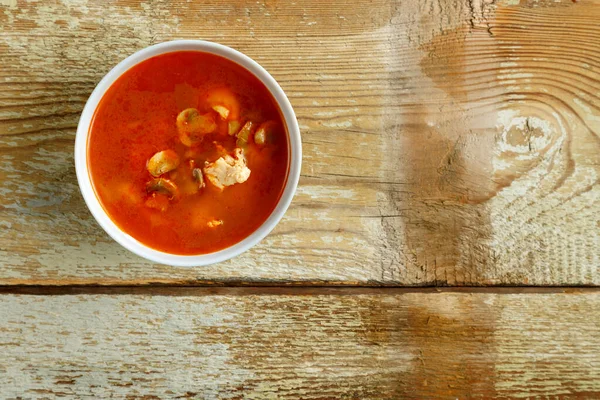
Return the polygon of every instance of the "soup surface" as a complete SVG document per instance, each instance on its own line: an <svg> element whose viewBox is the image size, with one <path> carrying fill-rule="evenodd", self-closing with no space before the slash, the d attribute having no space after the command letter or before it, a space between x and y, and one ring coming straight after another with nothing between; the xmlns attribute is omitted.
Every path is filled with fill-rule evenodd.
<svg viewBox="0 0 600 400"><path fill-rule="evenodd" d="M185 255L211 253L233 245L251 234L267 219L276 206L285 186L289 161L288 138L280 112L274 100L264 85L244 68L226 59L207 53L188 51L165 54L146 60L127 71L106 92L95 112L88 141L88 161L90 174L97 197L112 220L124 231L147 246L169 253Z"/></svg>

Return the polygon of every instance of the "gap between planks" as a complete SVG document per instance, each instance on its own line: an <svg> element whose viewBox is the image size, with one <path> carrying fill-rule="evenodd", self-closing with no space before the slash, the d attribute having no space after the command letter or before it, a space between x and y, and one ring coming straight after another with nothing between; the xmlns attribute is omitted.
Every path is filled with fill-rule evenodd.
<svg viewBox="0 0 600 400"><path fill-rule="evenodd" d="M51 295L55 296L70 295L136 295L169 296L239 296L251 295L272 296L282 295L313 296L333 295L338 296L369 295L401 295L410 293L437 294L449 293L476 294L587 294L600 292L600 287L573 286L569 287L536 287L532 286L498 287L475 287L471 286L463 287L371 287L364 286L346 287L317 286L313 287L267 286L175 286L171 285L157 286L108 286L86 285L57 286L16 285L18 286L0 286L0 295L18 294L23 295Z"/></svg>

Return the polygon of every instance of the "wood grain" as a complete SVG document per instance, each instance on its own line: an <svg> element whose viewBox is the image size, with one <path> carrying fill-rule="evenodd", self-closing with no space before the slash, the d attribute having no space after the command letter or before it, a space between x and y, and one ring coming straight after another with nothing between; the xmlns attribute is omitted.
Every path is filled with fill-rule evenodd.
<svg viewBox="0 0 600 400"><path fill-rule="evenodd" d="M111 1L28 2L0 0L0 284L183 284L241 282L290 284L399 285L596 285L600 283L600 218L598 178L600 169L600 68L598 50L600 3L593 1L469 1L413 0L257 2ZM302 179L292 206L277 229L257 247L234 260L206 268L182 269L150 264L120 248L96 225L78 193L72 158L74 134L79 114L94 85L118 60L147 45L175 38L199 38L217 41L243 51L266 67L283 86L298 114L304 149Z"/></svg>
<svg viewBox="0 0 600 400"><path fill-rule="evenodd" d="M41 296L6 294L0 296L0 386L3 398L96 397L238 399L244 398L367 399L533 398L596 398L600 396L600 296L597 292L565 294L405 293L380 288L378 293L314 293L310 295L240 293L249 289L230 289L220 293L203 289L163 292L159 289L145 294Z"/></svg>

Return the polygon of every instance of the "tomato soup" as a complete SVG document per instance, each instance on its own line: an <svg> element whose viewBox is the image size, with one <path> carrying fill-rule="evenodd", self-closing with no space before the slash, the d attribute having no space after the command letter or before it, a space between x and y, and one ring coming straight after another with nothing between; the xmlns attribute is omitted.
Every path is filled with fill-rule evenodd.
<svg viewBox="0 0 600 400"><path fill-rule="evenodd" d="M145 245L160 251L181 255L205 254L226 248L242 240L256 230L269 216L276 206L285 186L289 167L289 141L284 122L277 104L265 86L244 68L224 58L203 52L181 51L161 55L141 62L123 74L106 92L95 111L88 140L88 165L95 192L107 214L122 230Z"/></svg>

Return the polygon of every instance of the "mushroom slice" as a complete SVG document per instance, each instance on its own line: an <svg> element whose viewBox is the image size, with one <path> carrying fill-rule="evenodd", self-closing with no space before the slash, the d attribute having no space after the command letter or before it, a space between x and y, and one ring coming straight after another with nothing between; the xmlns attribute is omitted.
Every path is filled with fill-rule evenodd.
<svg viewBox="0 0 600 400"><path fill-rule="evenodd" d="M149 194L155 192L164 194L169 196L169 199L172 200L179 198L179 190L176 184L171 181L171 180L163 178L156 178L149 181L146 185L146 190Z"/></svg>
<svg viewBox="0 0 600 400"><path fill-rule="evenodd" d="M186 146L190 147L201 142L205 134L207 134L215 131L217 127L214 117L210 113L204 114L200 114L198 110L194 108L188 108L179 113L177 117L176 123L178 131L178 135L181 142Z"/></svg>
<svg viewBox="0 0 600 400"><path fill-rule="evenodd" d="M152 176L157 177L168 172L173 170L177 168L180 162L178 155L172 150L163 150L155 154L148 160L147 165L147 169Z"/></svg>
<svg viewBox="0 0 600 400"><path fill-rule="evenodd" d="M206 184L205 183L202 171L200 168L195 168L192 170L192 174L194 178L194 179L198 184L198 186L200 189L204 188Z"/></svg>

